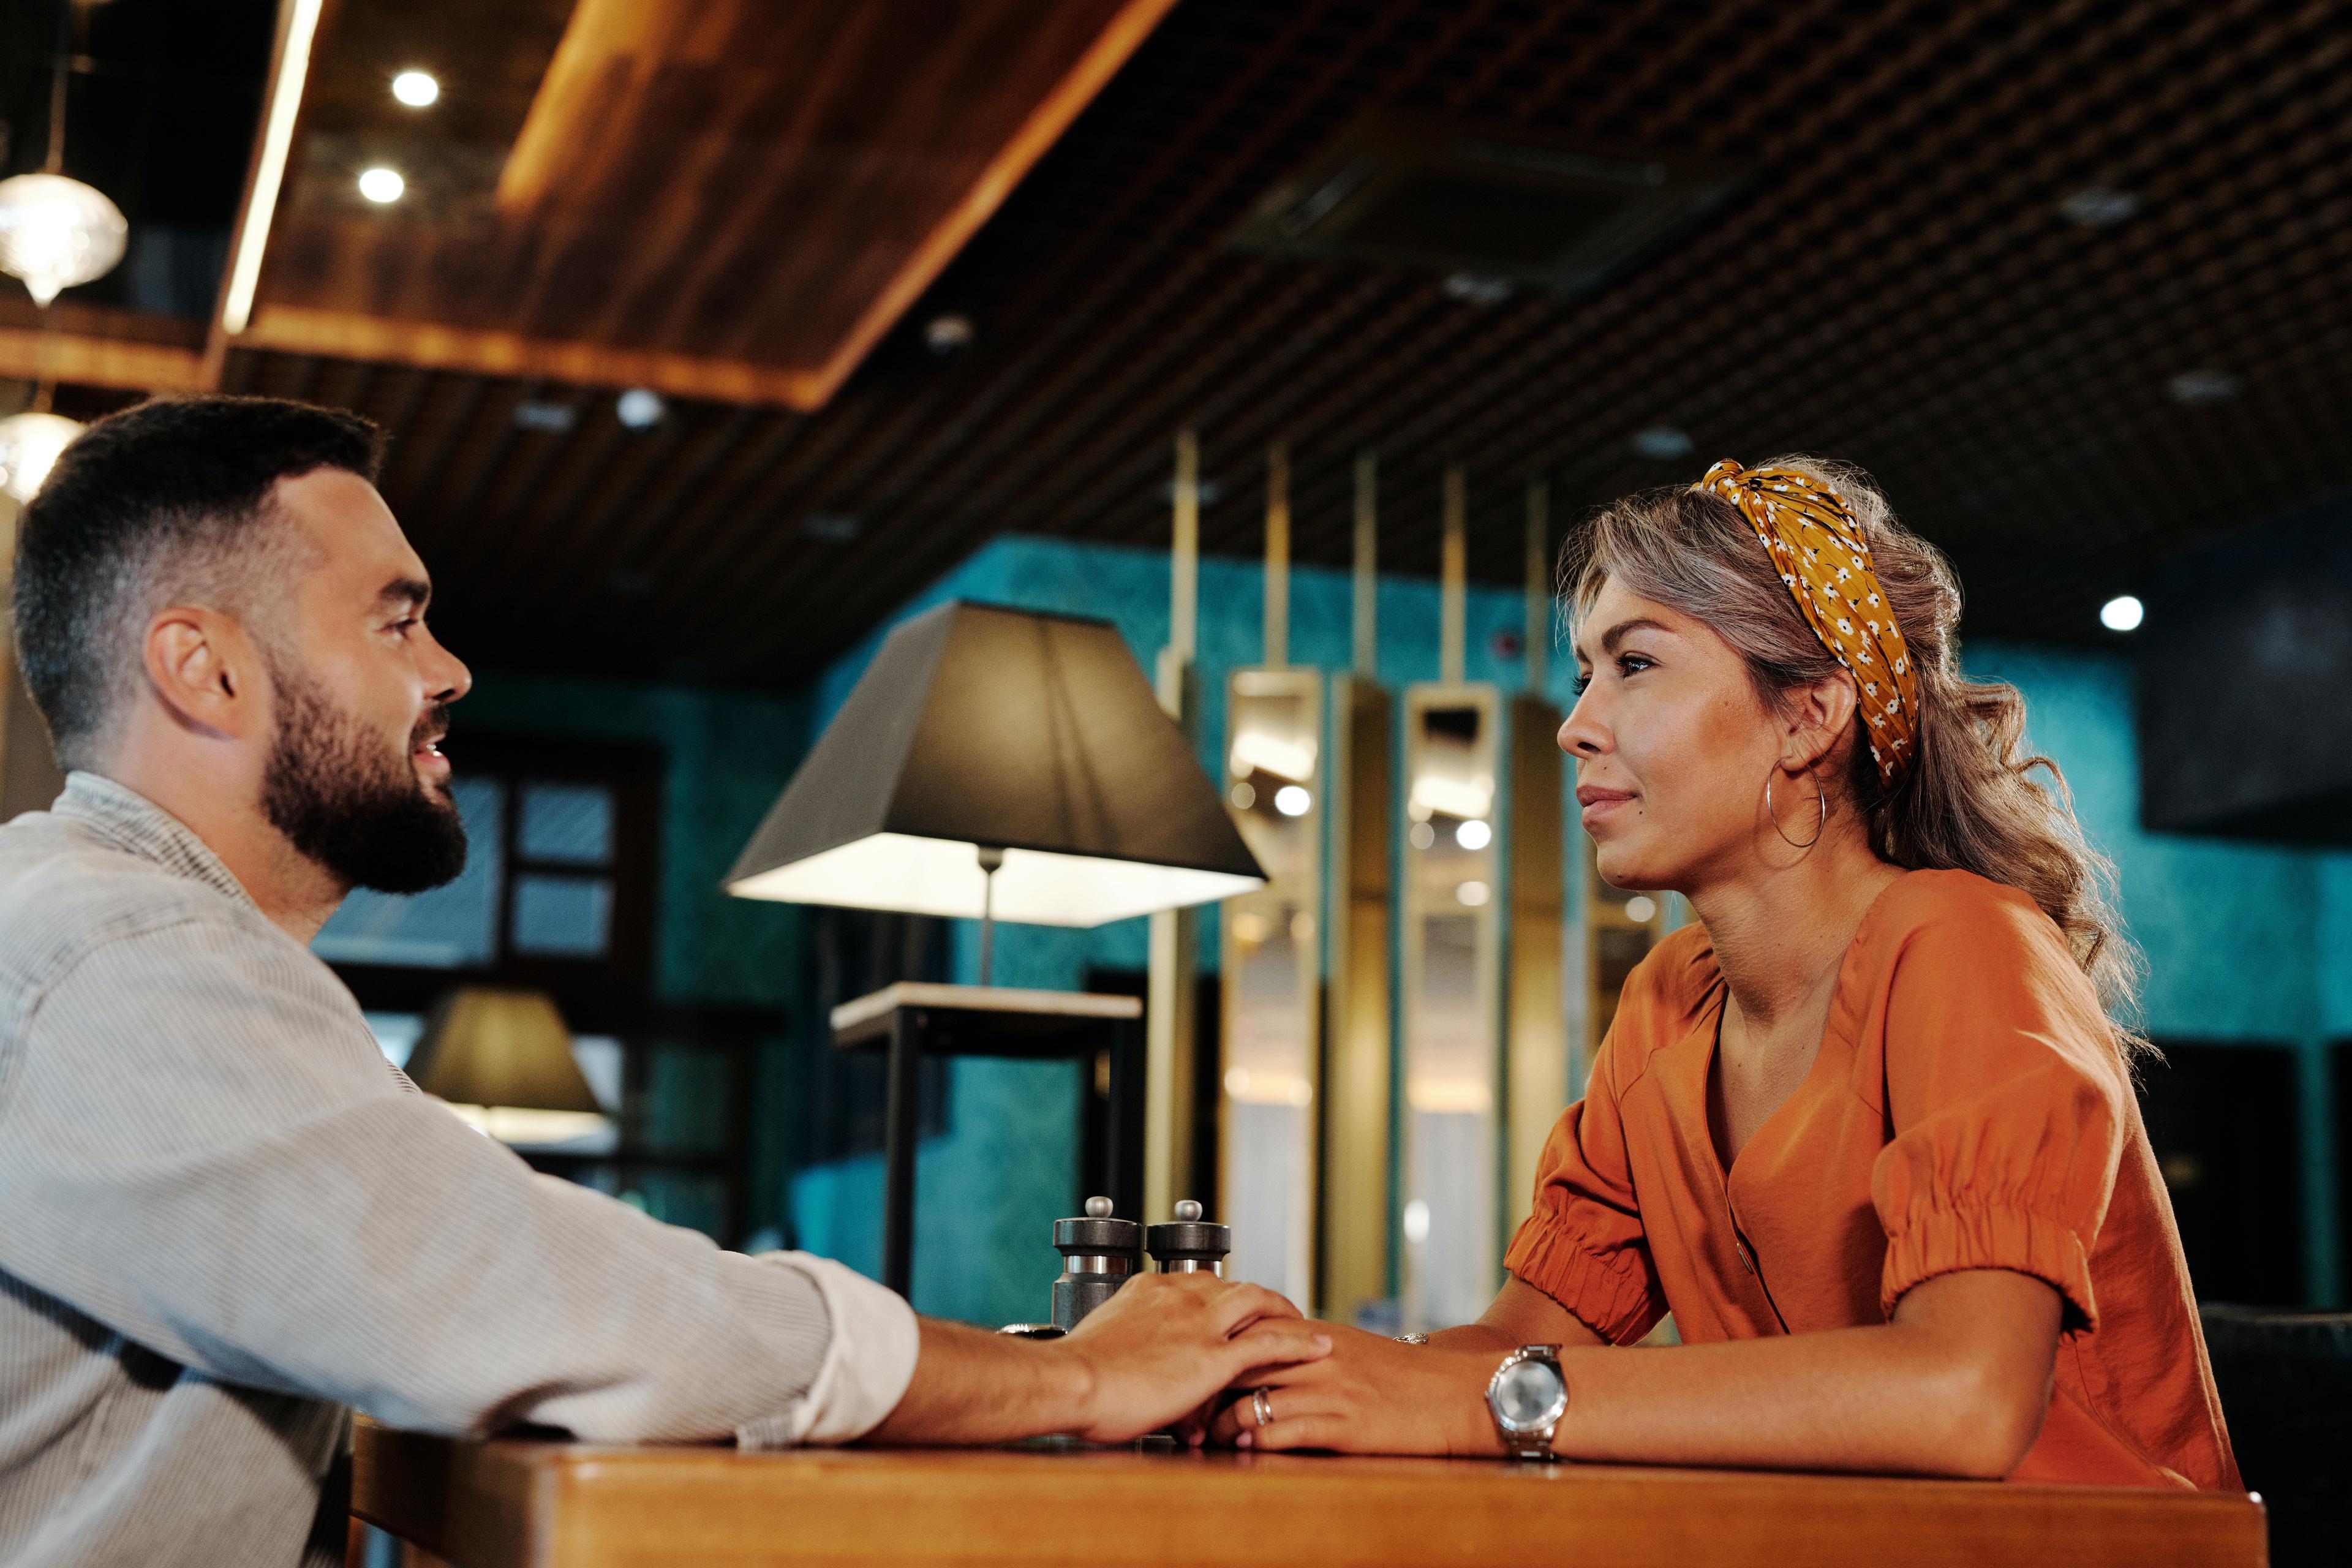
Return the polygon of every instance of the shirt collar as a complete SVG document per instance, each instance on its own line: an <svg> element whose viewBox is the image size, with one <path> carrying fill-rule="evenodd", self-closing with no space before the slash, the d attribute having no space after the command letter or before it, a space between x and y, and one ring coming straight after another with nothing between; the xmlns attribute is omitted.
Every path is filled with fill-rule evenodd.
<svg viewBox="0 0 2352 1568"><path fill-rule="evenodd" d="M226 865L193 829L136 792L102 775L79 769L67 774L66 787L52 807L53 814L84 824L118 847L177 874L197 880L250 906L251 896Z"/></svg>

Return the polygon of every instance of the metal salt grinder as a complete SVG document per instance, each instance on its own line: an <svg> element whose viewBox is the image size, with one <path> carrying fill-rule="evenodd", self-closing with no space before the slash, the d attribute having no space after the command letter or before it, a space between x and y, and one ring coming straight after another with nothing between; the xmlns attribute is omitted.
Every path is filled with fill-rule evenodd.
<svg viewBox="0 0 2352 1568"><path fill-rule="evenodd" d="M1222 1277L1223 1262L1231 1247L1230 1226L1204 1222L1202 1205L1188 1198L1176 1204L1174 1222L1148 1226L1146 1246L1163 1273L1209 1272Z"/></svg>
<svg viewBox="0 0 2352 1568"><path fill-rule="evenodd" d="M1054 1245L1066 1258L1065 1271L1053 1284L1051 1319L1054 1327L1066 1331L1113 1295L1139 1268L1139 1246L1143 1227L1137 1221L1111 1218L1112 1204L1107 1196L1087 1198L1085 1216L1059 1220L1054 1226Z"/></svg>

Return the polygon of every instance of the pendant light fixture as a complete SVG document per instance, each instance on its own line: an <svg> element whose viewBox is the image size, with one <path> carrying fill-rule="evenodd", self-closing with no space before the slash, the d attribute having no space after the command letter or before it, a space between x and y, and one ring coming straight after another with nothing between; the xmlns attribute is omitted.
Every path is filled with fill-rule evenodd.
<svg viewBox="0 0 2352 1568"><path fill-rule="evenodd" d="M78 421L49 412L38 403L34 409L0 418L0 489L21 505L31 500L63 449L84 429Z"/></svg>
<svg viewBox="0 0 2352 1568"><path fill-rule="evenodd" d="M22 279L37 306L47 308L62 289L91 281L111 270L125 254L128 223L120 209L102 192L62 174L66 104L71 53L72 3L63 0L51 97L48 148L44 171L0 180L0 269Z"/></svg>

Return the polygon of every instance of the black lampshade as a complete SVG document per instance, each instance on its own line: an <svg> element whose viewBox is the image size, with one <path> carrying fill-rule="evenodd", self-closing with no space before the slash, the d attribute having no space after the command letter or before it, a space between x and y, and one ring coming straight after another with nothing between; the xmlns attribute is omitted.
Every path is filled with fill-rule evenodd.
<svg viewBox="0 0 2352 1568"><path fill-rule="evenodd" d="M729 874L726 890L740 896L948 916L980 917L985 886L975 847L1006 850L992 895L996 917L1020 922L1079 927L1232 896L1265 879L1181 731L1164 713L1125 644L1108 622L951 602L896 628Z"/></svg>

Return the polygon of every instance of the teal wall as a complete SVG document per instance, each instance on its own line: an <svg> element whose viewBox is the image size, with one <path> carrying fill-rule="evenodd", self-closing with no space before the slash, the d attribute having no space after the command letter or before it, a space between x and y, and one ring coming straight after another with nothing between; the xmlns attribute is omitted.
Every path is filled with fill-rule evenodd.
<svg viewBox="0 0 2352 1568"><path fill-rule="evenodd" d="M2158 836L2139 831L2131 665L2126 658L1988 643L1968 648L1971 675L2017 683L2030 701L2030 739L2063 768L2089 836L2116 860L2125 920L2149 959L2143 1022L2149 1032L2179 1039L2292 1047L2301 1063L2308 1270L2318 1301L2341 1300L2326 1040L2352 1034L2352 858ZM989 1323L1040 1317L1056 1262L1045 1238L1074 1197L1078 1081L1068 1066L966 1061L956 1064L950 1126L921 1152L914 1300L921 1310ZM901 611L888 625L953 597L1103 616L1114 622L1147 670L1168 637L1168 562L1163 552L1007 536L991 543ZM1255 563L1213 558L1201 563L1199 665L1204 704L1201 760L1213 773L1222 752L1223 677L1261 657L1262 574ZM868 1159L804 1171L793 1183L792 1209L803 1242L873 1272L878 1252L880 1162ZM1083 933L1010 927L999 933L999 979L1010 984L1073 986L1088 965L1142 967L1145 921L1129 921ZM1380 595L1380 680L1392 689L1438 676L1436 584L1425 579L1383 578ZM1338 671L1350 660L1351 586L1345 573L1301 567L1292 578L1291 660ZM1467 677L1517 688L1525 665L1494 652L1494 633L1522 629L1522 598L1509 590L1475 588L1467 601ZM836 710L888 629L886 624L815 682L811 721L819 729ZM1547 695L1567 706L1573 668L1555 652ZM972 944L963 932L964 977L971 978ZM1213 912L1202 945L1213 963Z"/></svg>
<svg viewBox="0 0 2352 1568"><path fill-rule="evenodd" d="M486 673L452 713L452 750L461 760L467 730L650 746L663 753L654 987L658 999L677 1005L773 1009L779 1032L761 1044L755 1067L747 1230L777 1225L784 1215L788 1067L783 1019L803 1003L802 914L790 907L728 898L719 883L811 743L810 699L684 687ZM709 1147L721 1136L728 1110L725 1075L706 1057L674 1052L657 1061L646 1136L657 1146ZM646 1183L648 1205L661 1217L709 1226L718 1222L707 1196L681 1184L673 1205L664 1205L665 1184Z"/></svg>

